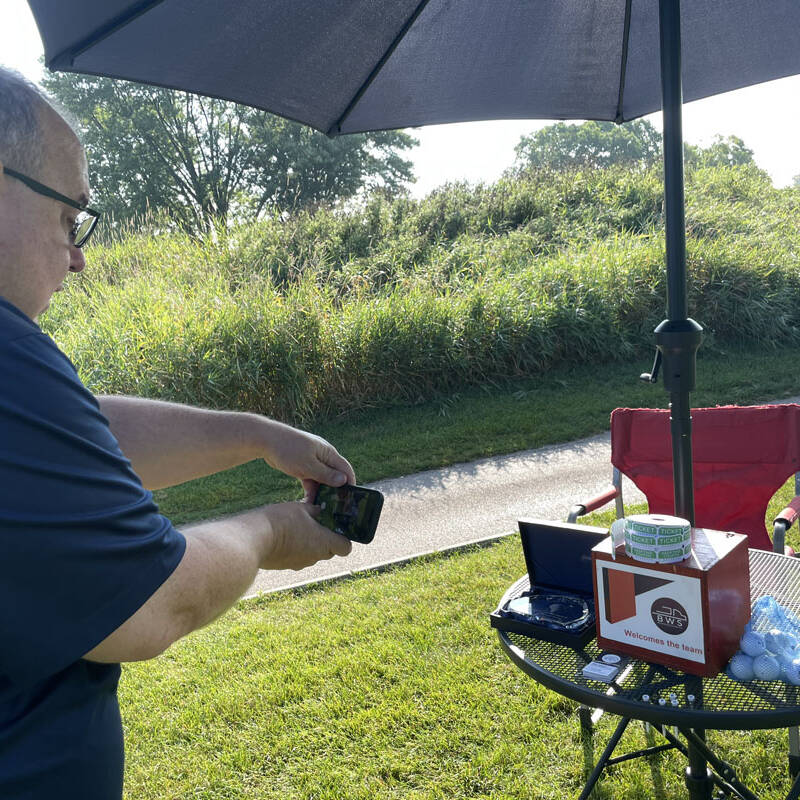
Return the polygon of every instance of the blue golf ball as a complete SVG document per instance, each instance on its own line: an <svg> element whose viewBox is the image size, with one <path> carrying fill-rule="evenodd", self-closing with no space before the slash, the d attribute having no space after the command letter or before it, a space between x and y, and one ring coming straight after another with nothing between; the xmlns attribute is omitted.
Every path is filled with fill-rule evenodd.
<svg viewBox="0 0 800 800"><path fill-rule="evenodd" d="M753 680L755 676L753 663L754 659L750 656L740 651L731 658L729 664L731 676L738 681L744 682Z"/></svg>
<svg viewBox="0 0 800 800"><path fill-rule="evenodd" d="M790 637L779 629L773 628L764 635L764 641L767 651L775 655L777 655L791 647Z"/></svg>
<svg viewBox="0 0 800 800"><path fill-rule="evenodd" d="M793 685L800 685L800 658L781 664L782 676L785 681Z"/></svg>
<svg viewBox="0 0 800 800"><path fill-rule="evenodd" d="M757 679L767 681L773 681L778 679L781 675L781 666L775 657L766 653L753 658L753 670Z"/></svg>
<svg viewBox="0 0 800 800"><path fill-rule="evenodd" d="M751 630L745 632L742 637L740 643L741 650L746 654L752 657L760 656L766 652L765 638L762 634Z"/></svg>

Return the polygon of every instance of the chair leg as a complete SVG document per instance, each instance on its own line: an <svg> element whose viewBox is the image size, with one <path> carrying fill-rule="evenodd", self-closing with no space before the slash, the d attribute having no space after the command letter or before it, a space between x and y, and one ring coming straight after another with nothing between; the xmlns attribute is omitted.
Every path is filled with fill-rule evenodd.
<svg viewBox="0 0 800 800"><path fill-rule="evenodd" d="M773 530L773 551L779 553L784 554L785 548L786 523L782 520L779 519L774 521Z"/></svg>

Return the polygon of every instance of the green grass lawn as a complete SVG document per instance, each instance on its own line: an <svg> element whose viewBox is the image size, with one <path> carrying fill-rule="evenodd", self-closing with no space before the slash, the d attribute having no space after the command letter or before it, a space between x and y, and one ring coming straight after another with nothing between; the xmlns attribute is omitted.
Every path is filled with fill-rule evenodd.
<svg viewBox="0 0 800 800"><path fill-rule="evenodd" d="M581 738L574 704L540 687L505 659L487 617L507 587L526 570L517 537L510 537L491 547L424 559L403 567L342 582L243 601L215 623L180 642L158 660L125 666L119 692L127 738L126 800L168 799L299 798L318 800L480 798L575 798L617 721L612 716L601 719L593 748ZM362 481L588 435L604 429L614 405L664 405L664 389L637 383L635 374L648 365L555 373L548 381L493 388L426 405L374 410L327 423L317 428L352 458ZM800 393L791 352L701 359L695 405L754 401ZM277 481L266 468L253 464L160 495L162 507L185 519L295 495L293 481ZM787 789L785 731L709 732L710 741L764 800L785 796ZM596 790L594 798L685 798L682 758L673 753L613 767ZM647 743L642 727L634 723L623 738L623 746L640 747ZM772 504L775 512L791 496L788 484ZM590 521L603 525L610 517L594 515Z"/></svg>
<svg viewBox="0 0 800 800"><path fill-rule="evenodd" d="M334 800L481 798L532 800L575 798L617 721L613 716L602 718L591 751L580 738L575 704L537 685L505 658L487 617L507 587L525 571L518 539L510 538L488 548L427 559L402 568L310 590L265 596L241 603L221 620L175 645L167 654L152 662L126 666L120 692L128 745L126 796L129 800L268 798ZM786 732L709 732L709 739L763 800L784 796L789 787L785 772ZM618 800L685 798L681 758L672 753L612 767L593 797ZM632 724L621 745L631 749L646 744L642 726Z"/></svg>

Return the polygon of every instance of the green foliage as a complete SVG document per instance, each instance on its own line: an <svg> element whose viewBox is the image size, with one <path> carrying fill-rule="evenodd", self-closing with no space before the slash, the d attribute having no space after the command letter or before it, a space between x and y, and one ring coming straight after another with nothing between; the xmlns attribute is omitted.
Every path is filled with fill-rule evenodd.
<svg viewBox="0 0 800 800"><path fill-rule="evenodd" d="M555 170L597 168L620 165L631 166L651 166L659 160L661 151L661 135L648 120L636 120L619 125L609 122L589 121L579 125L560 122L543 128L527 136L523 136L515 149L518 168L546 168Z"/></svg>
<svg viewBox="0 0 800 800"><path fill-rule="evenodd" d="M747 147L739 137L733 136L724 137L717 135L711 145L706 148L684 144L684 159L687 166L696 167L741 166L755 164L753 151Z"/></svg>
<svg viewBox="0 0 800 800"><path fill-rule="evenodd" d="M614 169L563 173L539 170L489 186L451 185L419 201L375 195L352 211L306 211L285 220L269 218L203 239L165 230L155 219L153 230L102 241L89 252L90 267L58 295L44 321L95 392L124 392L209 405L257 410L290 421L305 421L368 406L417 401L466 386L545 374L555 367L651 357L653 328L664 318L666 289L659 170ZM750 166L701 168L690 172L686 191L690 314L707 329L703 350L721 352L732 346L791 346L800 342L800 311L795 300L800 292L800 191L774 189L760 169Z"/></svg>
<svg viewBox="0 0 800 800"><path fill-rule="evenodd" d="M619 125L608 122L589 121L579 125L562 122L546 126L527 136L523 136L515 148L516 156L515 168L519 171L531 169L548 169L556 171L594 169L622 166L629 168L646 168L659 164L662 157L662 136L647 120L636 120ZM684 161L688 168L745 166L755 164L753 153L739 137L717 135L711 145L707 147L684 144Z"/></svg>
<svg viewBox="0 0 800 800"><path fill-rule="evenodd" d="M392 131L341 137L332 140L304 126L261 111L232 103L144 85L66 73L47 73L42 84L79 120L85 131L85 141L97 206L118 222L160 213L189 231L211 231L216 224L224 227L228 219L256 219L266 211L286 211L332 203L381 186L394 193L412 179L411 164L398 154L417 143L406 133Z"/></svg>

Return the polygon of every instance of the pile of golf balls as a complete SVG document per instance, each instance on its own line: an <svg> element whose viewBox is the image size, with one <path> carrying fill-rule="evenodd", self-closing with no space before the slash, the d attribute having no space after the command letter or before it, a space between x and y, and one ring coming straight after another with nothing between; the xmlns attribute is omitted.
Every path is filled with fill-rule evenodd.
<svg viewBox="0 0 800 800"><path fill-rule="evenodd" d="M754 606L753 615L740 640L740 650L735 653L728 664L727 673L732 679L743 682L754 680L772 681L779 680L795 685L800 685L800 639L795 617L768 596L759 599Z"/></svg>

